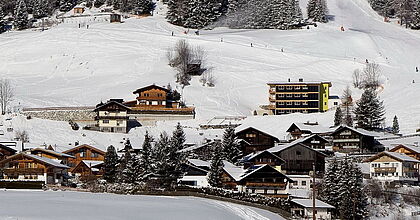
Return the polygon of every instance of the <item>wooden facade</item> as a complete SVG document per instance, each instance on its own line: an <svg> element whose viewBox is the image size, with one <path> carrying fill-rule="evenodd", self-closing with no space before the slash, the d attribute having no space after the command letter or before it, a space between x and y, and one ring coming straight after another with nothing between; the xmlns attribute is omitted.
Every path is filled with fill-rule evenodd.
<svg viewBox="0 0 420 220"><path fill-rule="evenodd" d="M248 155L243 158L240 162L244 167L245 168L247 168L259 165L265 165L265 164L269 165L273 167L278 167L285 163L285 161L279 157L272 153L268 151L260 151L262 152L253 153Z"/></svg>
<svg viewBox="0 0 420 220"><path fill-rule="evenodd" d="M135 91L133 93L138 95L137 100L137 106L142 107L142 106L146 106L154 108L161 108L172 107L168 101L168 93L171 92L167 89L156 85L151 85L146 87L138 89Z"/></svg>
<svg viewBox="0 0 420 220"><path fill-rule="evenodd" d="M280 142L278 138L266 133L256 129L252 127L250 127L243 130L236 132L236 135L238 139L242 140L241 143L241 148L244 156L258 151L263 151L270 148L274 147L275 143L276 143Z"/></svg>
<svg viewBox="0 0 420 220"><path fill-rule="evenodd" d="M415 159L420 160L420 147L412 145L406 145L400 144L389 150L391 152L395 152L402 153Z"/></svg>
<svg viewBox="0 0 420 220"><path fill-rule="evenodd" d="M79 146L63 152L63 153L68 154L72 156L74 156L74 158L69 158L69 166L73 168L77 166L82 160L103 161L105 156L105 152L89 145L84 144ZM72 169L70 169L71 173Z"/></svg>
<svg viewBox="0 0 420 220"><path fill-rule="evenodd" d="M36 155L40 157L48 158L51 159L60 160L62 164L67 165L69 164L69 158L73 158L74 159L76 157L67 154L41 148L35 148L30 150L31 154Z"/></svg>
<svg viewBox="0 0 420 220"><path fill-rule="evenodd" d="M381 151L380 149L376 149L374 136L364 131L356 129L346 126L342 126L332 133L333 141L333 151L345 153L360 152L372 152Z"/></svg>
<svg viewBox="0 0 420 220"><path fill-rule="evenodd" d="M0 161L0 166L3 171L3 179L7 180L38 181L42 181L46 184L54 184L63 182L64 179L63 176L67 172L68 166L59 163L53 160L35 155L23 153L20 153Z"/></svg>
<svg viewBox="0 0 420 220"><path fill-rule="evenodd" d="M316 173L322 176L325 171L325 159L326 155L305 145L301 143L289 145L283 147L276 151L271 151L276 155L284 160L286 162L282 166L282 171L286 171L286 174L303 175L309 175L313 170L313 164L317 165L316 166Z"/></svg>
<svg viewBox="0 0 420 220"><path fill-rule="evenodd" d="M302 143L309 147L313 149L318 150L324 151L325 149L326 144L330 143L329 142L329 141L322 137L316 134L313 134L306 137L303 137L301 142L299 143Z"/></svg>

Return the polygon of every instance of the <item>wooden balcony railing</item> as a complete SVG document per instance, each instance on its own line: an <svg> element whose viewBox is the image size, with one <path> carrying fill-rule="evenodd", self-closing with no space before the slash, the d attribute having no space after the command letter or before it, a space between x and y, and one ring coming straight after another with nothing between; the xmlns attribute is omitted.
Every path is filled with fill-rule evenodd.
<svg viewBox="0 0 420 220"><path fill-rule="evenodd" d="M42 174L44 173L44 169L42 168L7 168L2 171L7 175L18 174L29 174Z"/></svg>
<svg viewBox="0 0 420 220"><path fill-rule="evenodd" d="M385 172L392 173L396 172L396 167L379 167L381 168L376 168L374 169L376 173L377 172Z"/></svg>
<svg viewBox="0 0 420 220"><path fill-rule="evenodd" d="M284 183L279 183L263 182L247 182L246 185L248 187L275 187L279 188L284 189L286 188L286 184Z"/></svg>

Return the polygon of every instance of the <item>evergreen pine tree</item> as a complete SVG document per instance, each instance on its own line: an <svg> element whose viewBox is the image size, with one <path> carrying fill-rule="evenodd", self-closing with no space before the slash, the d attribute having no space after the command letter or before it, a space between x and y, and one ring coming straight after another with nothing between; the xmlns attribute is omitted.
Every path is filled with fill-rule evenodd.
<svg viewBox="0 0 420 220"><path fill-rule="evenodd" d="M45 0L36 0L34 1L33 12L33 17L38 19L41 18L48 16L48 2Z"/></svg>
<svg viewBox="0 0 420 220"><path fill-rule="evenodd" d="M180 123L178 123L173 133L173 135L171 141L172 147L176 149L176 150L180 150L184 148L185 142L186 140L185 133Z"/></svg>
<svg viewBox="0 0 420 220"><path fill-rule="evenodd" d="M349 86L348 85L344 91L342 99L342 105L344 106L345 110L344 114L343 119L344 124L348 126L353 127L353 119L352 112L353 104L352 93Z"/></svg>
<svg viewBox="0 0 420 220"><path fill-rule="evenodd" d="M222 4L220 0L188 0L188 10L187 17L184 24L185 27L194 28L202 28L212 23L218 19L221 15L222 8Z"/></svg>
<svg viewBox="0 0 420 220"><path fill-rule="evenodd" d="M356 114L357 126L364 129L371 130L379 128L385 119L384 117L385 111L383 101L380 101L375 91L371 89L366 89L362 95L361 99L357 103L356 108L354 112Z"/></svg>
<svg viewBox="0 0 420 220"><path fill-rule="evenodd" d="M140 180L144 181L145 180L147 179L148 175L152 173L153 172L152 167L153 162L152 153L152 147L151 143L153 142L153 137L150 136L148 132L149 131L146 131L145 138L143 144L141 153L140 168Z"/></svg>
<svg viewBox="0 0 420 220"><path fill-rule="evenodd" d="M104 172L103 176L104 180L105 180L110 183L114 183L116 180L117 176L117 172L118 166L117 168L118 162L118 157L115 149L111 144L107 149L104 160Z"/></svg>
<svg viewBox="0 0 420 220"><path fill-rule="evenodd" d="M18 30L22 30L27 28L29 27L29 23L28 14L25 1L23 0L19 0L17 3L14 15L15 15L15 26Z"/></svg>
<svg viewBox="0 0 420 220"><path fill-rule="evenodd" d="M165 131L161 133L153 149L151 156L153 163L151 164L152 166L153 173L157 174L158 175L163 176L166 168L166 150L168 145L170 145L170 141L168 136Z"/></svg>
<svg viewBox="0 0 420 220"><path fill-rule="evenodd" d="M211 187L222 187L222 181L223 166L224 166L222 158L222 148L219 142L214 145L213 152L213 154L210 166L210 170L208 176L208 181Z"/></svg>
<svg viewBox="0 0 420 220"><path fill-rule="evenodd" d="M411 17L411 27L414 29L420 29L420 0L414 0L413 7L413 13Z"/></svg>
<svg viewBox="0 0 420 220"><path fill-rule="evenodd" d="M343 120L343 114L340 107L338 106L335 112L334 122L334 126L337 126L342 124Z"/></svg>
<svg viewBox="0 0 420 220"><path fill-rule="evenodd" d="M6 31L6 22L2 19L5 17L4 12L2 8L2 5L0 5L0 34Z"/></svg>
<svg viewBox="0 0 420 220"><path fill-rule="evenodd" d="M397 116L395 114L393 121L392 131L394 134L398 134L400 130Z"/></svg>
<svg viewBox="0 0 420 220"><path fill-rule="evenodd" d="M135 3L134 9L134 13L138 15L146 14L150 14L152 10L153 12L154 7L154 3L150 0L136 0Z"/></svg>
<svg viewBox="0 0 420 220"><path fill-rule="evenodd" d="M338 197L339 192L338 185L339 179L337 174L340 169L340 165L338 161L334 158L328 165L327 167L318 197L322 200L335 207L339 207L339 195Z"/></svg>
<svg viewBox="0 0 420 220"><path fill-rule="evenodd" d="M229 127L225 129L223 137L221 146L222 148L222 158L232 163L236 163L240 158L242 155L239 144L238 145L234 127L233 126L229 126Z"/></svg>
<svg viewBox="0 0 420 220"><path fill-rule="evenodd" d="M131 153L127 151L121 156L118 171L118 182L121 183L134 183L136 178L135 177L134 168L135 163L135 159Z"/></svg>
<svg viewBox="0 0 420 220"><path fill-rule="evenodd" d="M187 17L188 9L188 1L190 0L168 0L167 5L168 9L166 17L169 23L171 23L175 25L182 25L184 24Z"/></svg>
<svg viewBox="0 0 420 220"><path fill-rule="evenodd" d="M325 0L310 0L308 1L307 10L308 18L313 20L315 22L321 22L325 23L328 22L327 16L328 10Z"/></svg>

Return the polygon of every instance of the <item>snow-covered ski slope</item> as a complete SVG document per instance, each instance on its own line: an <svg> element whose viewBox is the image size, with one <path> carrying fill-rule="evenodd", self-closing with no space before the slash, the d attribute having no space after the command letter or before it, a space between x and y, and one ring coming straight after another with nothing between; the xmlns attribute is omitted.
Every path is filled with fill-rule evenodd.
<svg viewBox="0 0 420 220"><path fill-rule="evenodd" d="M386 23L370 8L366 0L328 0L332 21L327 24L321 24L316 28L286 31L272 30L234 30L223 28L200 31L200 36L196 36L191 29L188 35L183 33L186 29L168 24L165 20L163 6L158 6L159 15L140 19L131 18L121 24L97 23L85 19L80 21L76 19L43 32L33 31L12 32L0 35L0 73L2 77L11 79L16 87L16 102L26 107L70 106L91 105L112 98L134 99L133 90L152 83L163 85L170 83L174 86L174 70L167 65L166 51L180 39L187 39L190 44L202 46L209 52L207 66L213 68L212 72L216 78L216 88L203 87L195 77L190 85L184 89L183 94L187 104L197 106L198 119L207 119L214 116L237 115L248 115L261 104L268 104L268 90L266 82L273 80L285 81L290 77L293 81L303 77L306 81L332 81L331 93L341 95L343 89L352 83L352 73L355 68L363 68L366 59L379 63L383 71L383 87L380 92L380 96L385 102L387 113L387 125L390 125L394 115L399 116L401 131L406 132L414 132L420 125L420 73L415 73L415 67L420 65L420 32L405 29L395 25ZM332 123L333 112L327 112L325 123ZM79 22L89 24L89 29L77 27ZM354 90L355 99L360 96L361 91ZM300 115L301 122L312 116ZM304 10L307 0L302 0L301 4ZM272 118L281 122L284 116ZM344 32L340 31L341 25L345 28ZM175 36L171 36L172 30Z"/></svg>

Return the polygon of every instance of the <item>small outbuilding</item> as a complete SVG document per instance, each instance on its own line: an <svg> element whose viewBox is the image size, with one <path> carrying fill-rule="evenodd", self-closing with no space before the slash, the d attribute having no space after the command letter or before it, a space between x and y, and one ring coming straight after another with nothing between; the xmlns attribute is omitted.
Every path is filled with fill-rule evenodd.
<svg viewBox="0 0 420 220"><path fill-rule="evenodd" d="M85 10L85 7L80 5L76 6L73 8L74 14L83 14Z"/></svg>
<svg viewBox="0 0 420 220"><path fill-rule="evenodd" d="M293 217L300 218L309 219L307 218L312 218L313 214L313 200L311 199L292 199L290 203L291 207L291 212L293 216ZM316 219L331 219L331 212L335 207L322 201L316 199L315 202L315 209Z"/></svg>
<svg viewBox="0 0 420 220"><path fill-rule="evenodd" d="M121 23L122 19L120 18L122 18L120 14L112 13L114 14L110 14L110 22L113 23L117 23L115 22Z"/></svg>

